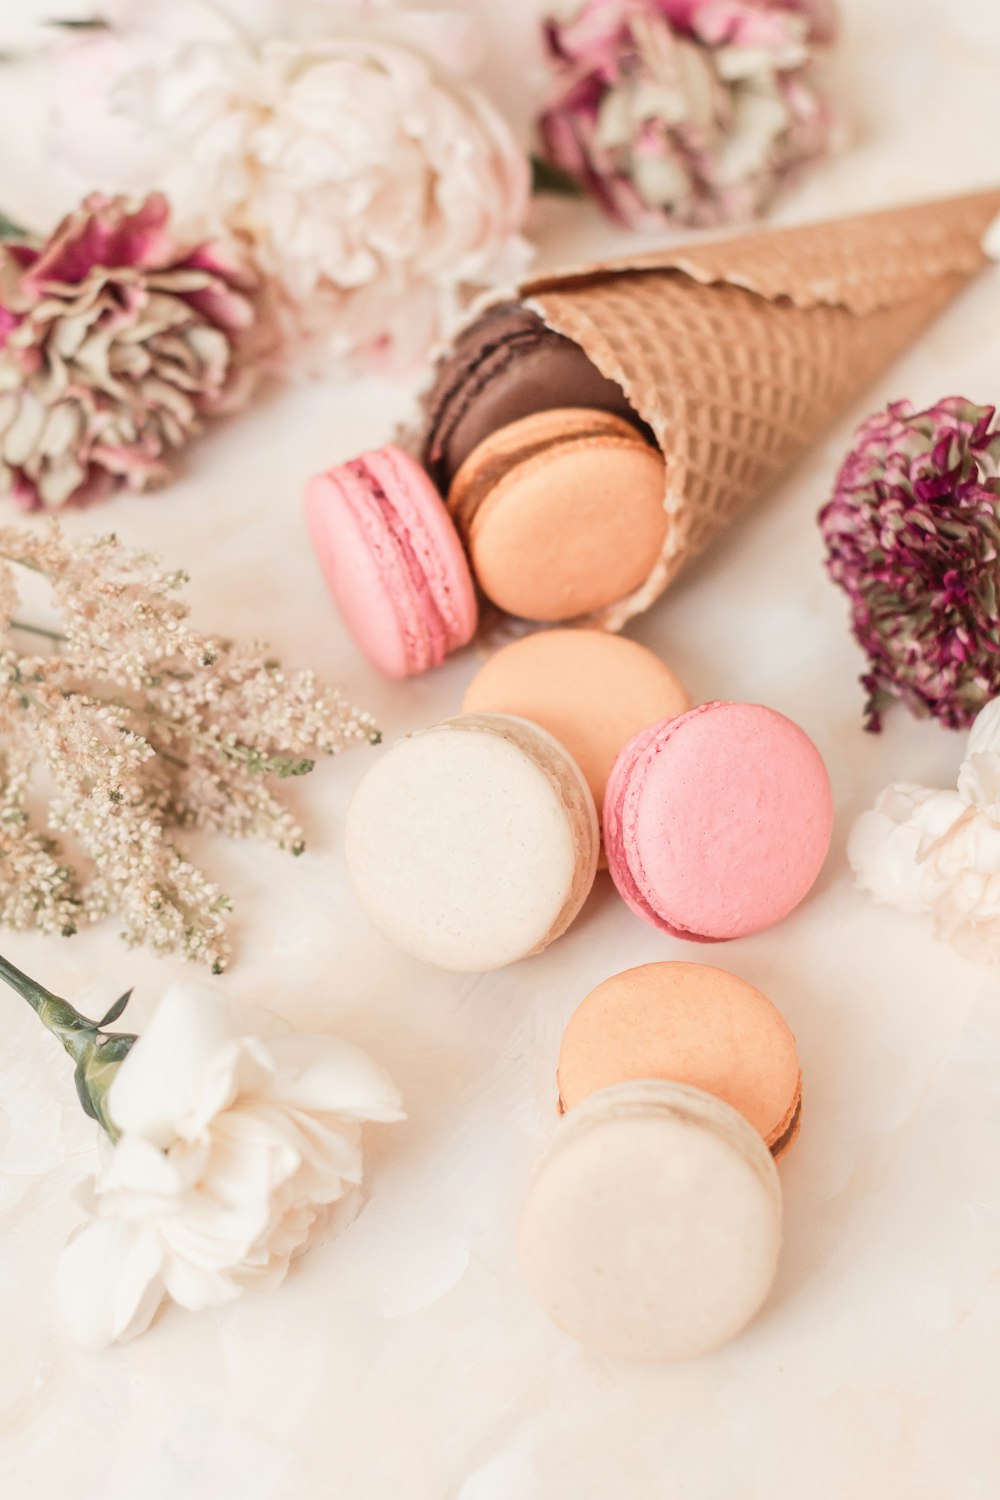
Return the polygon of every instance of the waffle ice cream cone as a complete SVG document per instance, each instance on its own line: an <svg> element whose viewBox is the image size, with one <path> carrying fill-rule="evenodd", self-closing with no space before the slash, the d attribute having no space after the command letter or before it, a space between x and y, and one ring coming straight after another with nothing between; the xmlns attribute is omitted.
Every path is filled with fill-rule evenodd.
<svg viewBox="0 0 1000 1500"><path fill-rule="evenodd" d="M1000 190L842 220L669 250L534 279L519 287L518 300L550 328L579 345L600 373L617 383L653 433L665 457L668 527L663 552L645 584L601 614L595 622L614 630L647 607L734 516L763 494L986 263L981 238L1000 210Z"/></svg>

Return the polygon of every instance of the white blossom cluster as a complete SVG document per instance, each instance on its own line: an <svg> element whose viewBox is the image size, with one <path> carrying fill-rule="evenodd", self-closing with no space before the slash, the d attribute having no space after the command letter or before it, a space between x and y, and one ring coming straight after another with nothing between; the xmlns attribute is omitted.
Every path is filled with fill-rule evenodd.
<svg viewBox="0 0 1000 1500"><path fill-rule="evenodd" d="M186 575L164 571L157 558L125 548L112 535L71 540L54 524L40 532L0 526L0 924L69 935L85 924L117 914L125 941L183 955L221 972L230 954L225 923L229 900L186 856L175 840L179 829L215 830L236 838L259 837L297 854L304 848L304 833L273 787L273 781L311 771L315 754L334 754L354 742L378 740L373 721L309 671L287 672L257 643L239 643L199 634L188 624L188 608L179 594ZM62 626L41 634L20 614L15 577L19 567L45 576ZM38 782L48 802L38 816Z"/></svg>

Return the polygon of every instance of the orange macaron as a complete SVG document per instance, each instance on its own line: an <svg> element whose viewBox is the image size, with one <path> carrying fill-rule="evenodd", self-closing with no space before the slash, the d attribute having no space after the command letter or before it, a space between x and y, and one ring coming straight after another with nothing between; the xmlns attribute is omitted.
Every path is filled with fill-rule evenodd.
<svg viewBox="0 0 1000 1500"><path fill-rule="evenodd" d="M773 1003L746 981L717 967L683 962L659 962L634 968L609 978L589 994L571 1018L563 1037L558 1064L559 1108L564 1113L595 1092L620 1083L644 1079L668 1080L698 1088L732 1106L749 1121L778 1160L797 1137L801 1115L801 1075L794 1035Z"/></svg>
<svg viewBox="0 0 1000 1500"><path fill-rule="evenodd" d="M629 421L609 412L586 408L560 408L535 413L504 426L478 444L459 467L449 490L448 508L469 549L473 571L483 593L503 610L518 617L545 622L577 619L607 607L630 594L648 579L662 551L666 530L664 458Z"/></svg>
<svg viewBox="0 0 1000 1500"><path fill-rule="evenodd" d="M509 644L489 658L468 687L463 706L464 713L500 712L517 715L540 725L564 745L583 771L599 811L602 807L606 783L621 749L642 729L663 718L685 712L692 702L675 673L650 650L628 638L593 629L562 628L535 632Z"/></svg>

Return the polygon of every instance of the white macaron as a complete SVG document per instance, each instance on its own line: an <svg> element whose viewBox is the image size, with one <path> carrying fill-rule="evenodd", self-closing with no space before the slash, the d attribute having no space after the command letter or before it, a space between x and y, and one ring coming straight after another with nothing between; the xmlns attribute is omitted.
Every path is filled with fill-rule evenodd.
<svg viewBox="0 0 1000 1500"><path fill-rule="evenodd" d="M735 1337L756 1314L774 1282L781 1240L781 1190L773 1159L757 1131L730 1105L688 1085L659 1080L622 1083L593 1093L561 1119L528 1187L520 1218L519 1257L527 1285L558 1326L586 1346L609 1355L640 1361L684 1360L704 1354Z"/></svg>
<svg viewBox="0 0 1000 1500"><path fill-rule="evenodd" d="M493 970L538 952L569 928L593 885L599 852L599 826L594 801L582 772L565 748L545 731L523 719L501 714L470 714L412 735L391 747L361 780L349 810L345 834L345 858L358 899L373 923L403 951L445 969L463 972Z"/></svg>

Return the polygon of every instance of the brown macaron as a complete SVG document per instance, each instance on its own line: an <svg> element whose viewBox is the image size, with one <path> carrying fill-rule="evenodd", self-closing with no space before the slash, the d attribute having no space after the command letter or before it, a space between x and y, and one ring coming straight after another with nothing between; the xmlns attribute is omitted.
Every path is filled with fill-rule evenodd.
<svg viewBox="0 0 1000 1500"><path fill-rule="evenodd" d="M682 962L658 962L625 971L603 982L584 999L566 1028L560 1050L558 1074L560 1112L570 1111L584 1098L613 1085L642 1079L663 1079L695 1087L726 1102L741 1113L758 1132L776 1159L786 1152L798 1133L801 1115L801 1077L794 1035L776 1007L756 988L731 973L712 966Z"/></svg>
<svg viewBox="0 0 1000 1500"><path fill-rule="evenodd" d="M435 381L425 400L426 423L424 461L438 486L444 493L458 469L475 447L493 432L528 415L556 407L594 408L616 413L651 438L651 433L630 405L621 386L601 374L578 344L548 328L537 314L516 303L506 302L490 307L461 332L437 368Z"/></svg>
<svg viewBox="0 0 1000 1500"><path fill-rule="evenodd" d="M563 408L532 414L493 433L470 453L453 480L447 505L468 545L474 574L484 594L506 612L527 619L550 622L573 619L604 609L631 593L648 578L662 550L668 522L664 506L664 460L629 422L602 410Z"/></svg>

